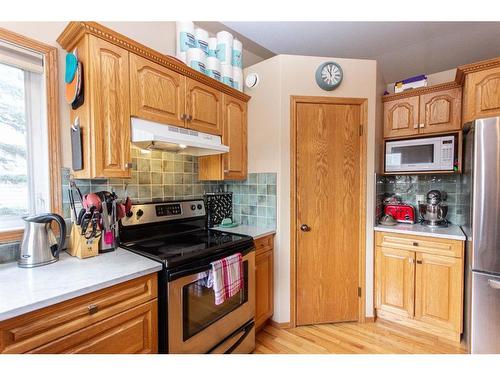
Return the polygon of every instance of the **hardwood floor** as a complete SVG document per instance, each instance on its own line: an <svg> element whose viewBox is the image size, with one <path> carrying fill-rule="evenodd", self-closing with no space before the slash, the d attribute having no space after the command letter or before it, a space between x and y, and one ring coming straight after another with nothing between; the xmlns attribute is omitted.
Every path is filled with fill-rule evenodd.
<svg viewBox="0 0 500 375"><path fill-rule="evenodd" d="M435 336L418 331L379 319L375 322L363 323L343 323L303 326L290 329L281 329L268 325L256 335L256 348L253 354L464 354L468 353L465 346L439 339Z"/></svg>

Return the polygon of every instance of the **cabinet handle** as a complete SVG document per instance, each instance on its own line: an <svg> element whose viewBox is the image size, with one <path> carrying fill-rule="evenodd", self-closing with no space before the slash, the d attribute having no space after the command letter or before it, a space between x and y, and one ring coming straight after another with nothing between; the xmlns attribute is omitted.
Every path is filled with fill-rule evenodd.
<svg viewBox="0 0 500 375"><path fill-rule="evenodd" d="M187 116L187 121L190 121L194 118L190 115Z"/></svg>
<svg viewBox="0 0 500 375"><path fill-rule="evenodd" d="M414 259L413 258L409 258L408 260L410 264L413 264L414 263Z"/></svg>
<svg viewBox="0 0 500 375"><path fill-rule="evenodd" d="M88 311L89 315L91 315L97 313L99 309L97 304L92 304L88 306Z"/></svg>
<svg viewBox="0 0 500 375"><path fill-rule="evenodd" d="M130 169L133 168L133 163L131 162L127 162L126 164L125 162L125 167L126 169Z"/></svg>
<svg viewBox="0 0 500 375"><path fill-rule="evenodd" d="M420 125L415 123L414 125L414 129L418 129L419 126Z"/></svg>
<svg viewBox="0 0 500 375"><path fill-rule="evenodd" d="M186 120L187 116L186 114L182 114L181 116L181 120Z"/></svg>
<svg viewBox="0 0 500 375"><path fill-rule="evenodd" d="M413 242L412 245L415 246L419 246L419 243L417 242Z"/></svg>
<svg viewBox="0 0 500 375"><path fill-rule="evenodd" d="M423 124L422 122L419 127L422 128L426 127L425 126L424 122Z"/></svg>
<svg viewBox="0 0 500 375"><path fill-rule="evenodd" d="M416 263L418 264L422 264L422 260L417 260Z"/></svg>

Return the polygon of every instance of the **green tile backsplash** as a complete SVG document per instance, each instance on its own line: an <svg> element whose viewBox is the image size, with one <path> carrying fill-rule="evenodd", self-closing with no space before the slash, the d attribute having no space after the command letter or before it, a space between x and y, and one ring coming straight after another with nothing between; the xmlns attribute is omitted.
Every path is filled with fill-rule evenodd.
<svg viewBox="0 0 500 375"><path fill-rule="evenodd" d="M416 195L424 195L430 190L439 190L446 193L446 201L448 205L448 211L447 220L454 224L461 225L465 224L470 213L470 182L468 176L463 174L437 174L435 175L408 175L386 176L377 176L376 200L377 202L377 218L383 211L382 201L385 196L394 194L400 197L403 201L412 205L417 209Z"/></svg>

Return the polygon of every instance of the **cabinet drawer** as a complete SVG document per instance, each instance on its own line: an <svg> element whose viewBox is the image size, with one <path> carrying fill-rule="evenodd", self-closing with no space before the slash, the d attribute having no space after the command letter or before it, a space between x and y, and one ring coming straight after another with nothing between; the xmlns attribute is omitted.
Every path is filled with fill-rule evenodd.
<svg viewBox="0 0 500 375"><path fill-rule="evenodd" d="M429 237L412 235L401 234L385 232L376 232L376 245L388 248L395 248L439 255L455 257L463 257L463 241Z"/></svg>
<svg viewBox="0 0 500 375"><path fill-rule="evenodd" d="M140 353L144 354L153 353L157 353L157 299L150 301L75 332L30 351L27 353L34 354L53 354L57 353L78 354L131 354Z"/></svg>
<svg viewBox="0 0 500 375"><path fill-rule="evenodd" d="M0 353L21 353L29 351L65 336L153 299L157 298L157 274L145 276L73 299L10 319L0 323Z"/></svg>
<svg viewBox="0 0 500 375"><path fill-rule="evenodd" d="M254 240L254 244L256 249L256 255L257 255L263 252L268 251L273 249L274 235L270 235L268 236L262 237Z"/></svg>

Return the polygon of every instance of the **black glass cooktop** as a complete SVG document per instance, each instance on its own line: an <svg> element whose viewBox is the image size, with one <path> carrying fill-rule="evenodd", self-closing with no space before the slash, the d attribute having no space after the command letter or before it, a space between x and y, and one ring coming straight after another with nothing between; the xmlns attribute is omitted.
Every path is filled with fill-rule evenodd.
<svg viewBox="0 0 500 375"><path fill-rule="evenodd" d="M156 236L152 238L122 243L119 245L125 248L163 262L168 266L177 265L191 260L204 258L225 250L233 246L247 242L252 243L251 237L212 230L198 230L176 235Z"/></svg>

